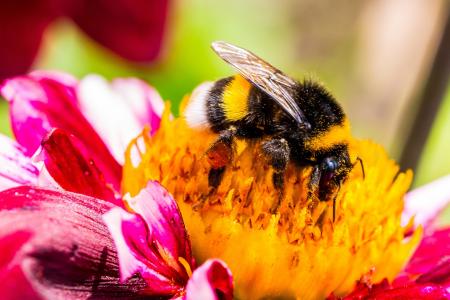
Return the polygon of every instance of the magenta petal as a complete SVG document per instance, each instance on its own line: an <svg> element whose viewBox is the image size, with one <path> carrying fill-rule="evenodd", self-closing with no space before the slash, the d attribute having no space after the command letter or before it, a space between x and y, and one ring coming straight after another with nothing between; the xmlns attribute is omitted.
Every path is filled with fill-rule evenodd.
<svg viewBox="0 0 450 300"><path fill-rule="evenodd" d="M145 223L139 215L129 213L120 208L114 208L103 216L104 220L110 231L116 246L119 259L121 281L124 282L138 272L147 281L148 286L143 293L157 295L172 295L177 293L183 288L183 284L179 284L172 278L174 273L165 263L159 255L159 253L148 244L148 231Z"/></svg>
<svg viewBox="0 0 450 300"><path fill-rule="evenodd" d="M192 276L189 280L187 285L185 299L188 300L204 299L219 300L229 300L233 299L233 280L231 272L228 268L225 263L220 260L212 259L208 260L193 272Z"/></svg>
<svg viewBox="0 0 450 300"><path fill-rule="evenodd" d="M12 234L0 237L0 283L1 281L0 290L0 294L2 295L2 299L40 299L40 298L23 272L19 265L11 265L11 262L15 257L17 253L21 248L31 237L33 233L26 231L18 231Z"/></svg>
<svg viewBox="0 0 450 300"><path fill-rule="evenodd" d="M1 89L1 93L10 103L10 112L12 124L12 128L18 142L25 147L27 154L31 156L38 148L43 138L55 127L59 128L76 136L91 153L92 157L104 175L106 180L119 190L121 177L121 168L101 139L81 113L78 107L75 87L67 79L57 75L47 76L43 73L33 73L29 75L6 80Z"/></svg>
<svg viewBox="0 0 450 300"><path fill-rule="evenodd" d="M117 0L112 3L107 0L82 0L76 2L73 8L72 15L75 22L89 35L95 40L124 58L138 62L149 62L155 59L158 55L160 51L166 20L169 0L147 1L149 0Z"/></svg>
<svg viewBox="0 0 450 300"><path fill-rule="evenodd" d="M8 270L4 272L0 271L0 280L1 284L0 287L1 299L8 300L20 300L24 299L31 300L43 299L34 288L24 273L20 266L15 265L8 268Z"/></svg>
<svg viewBox="0 0 450 300"><path fill-rule="evenodd" d="M446 278L450 281L450 228L440 230L435 232L431 235L423 238L419 246L413 255L405 270L406 273L413 275L427 274L422 278L422 282L427 278L440 277L443 282ZM427 282L433 282L437 283L434 279Z"/></svg>
<svg viewBox="0 0 450 300"><path fill-rule="evenodd" d="M37 182L38 170L33 164L31 160L24 152L25 150L11 139L5 136L0 134L0 191L20 185L35 185Z"/></svg>
<svg viewBox="0 0 450 300"><path fill-rule="evenodd" d="M144 82L137 79L116 79L110 84L104 78L95 75L91 75L84 78L80 83L78 90L79 103L80 109L99 134L103 139L115 157L120 163L124 163L124 156L125 150L131 140L137 136L143 129L145 125L150 125L153 132L158 129L164 104L158 93ZM105 113L106 106L108 111Z"/></svg>
<svg viewBox="0 0 450 300"><path fill-rule="evenodd" d="M450 255L447 255L440 260L437 265L427 272L418 277L416 281L418 283L434 283L446 286L448 288L450 288Z"/></svg>
<svg viewBox="0 0 450 300"><path fill-rule="evenodd" d="M132 296L145 287L145 282L138 278L129 281L125 284L120 284L116 252L107 228L102 222L101 215L114 206L110 203L94 198L78 194L40 189L24 186L0 192L0 241L4 241L10 237L19 236L19 240L9 243L9 247L14 247L6 259L2 258L0 266L1 270L0 276L8 276L9 287L22 283L25 277L36 292L44 298L49 299L78 299L95 298L128 297ZM0 284L2 299L13 299L4 297L3 289L7 289L4 285Z"/></svg>
<svg viewBox="0 0 450 300"><path fill-rule="evenodd" d="M404 211L402 217L402 222L404 225L408 223L411 217L414 217L414 224L416 227L420 225L424 226L426 231L441 211L450 204L450 174L433 182L409 192L406 196Z"/></svg>
<svg viewBox="0 0 450 300"><path fill-rule="evenodd" d="M425 236L405 269L403 274L396 278L392 284L389 284L386 279L380 283L374 285L370 287L362 283L358 284L353 292L342 299L344 300L363 299L375 299L379 300L398 299L450 299L450 227L436 232L429 236ZM338 299L332 296L327 299Z"/></svg>
<svg viewBox="0 0 450 300"><path fill-rule="evenodd" d="M428 285L416 284L415 284L389 289L373 293L369 293L369 295L362 299L384 300L418 299L425 300L446 300L450 299L450 293L443 287L430 284ZM362 298L348 298L351 299L360 299Z"/></svg>
<svg viewBox="0 0 450 300"><path fill-rule="evenodd" d="M12 76L23 74L30 68L37 53L40 45L43 33L49 23L56 17L57 13L53 4L56 1L42 0L33 0L29 1L0 1L0 39L2 42L0 49L0 80Z"/></svg>
<svg viewBox="0 0 450 300"><path fill-rule="evenodd" d="M104 180L103 175L97 167L93 159L88 156L88 153L74 136L70 136L60 129L54 129L42 142L42 151L38 156L43 158L46 169L52 177L64 190L79 193L109 201L117 205L121 205L122 201L116 198L113 190Z"/></svg>
<svg viewBox="0 0 450 300"><path fill-rule="evenodd" d="M390 285L386 278L382 282L369 286L360 282L356 286L354 291L342 298L334 296L333 294L326 298L328 300L335 300L339 299L344 300L401 300L411 299L434 300L445 300L449 299L450 295L446 288L442 286L433 284L418 284L414 282L408 281L398 285Z"/></svg>

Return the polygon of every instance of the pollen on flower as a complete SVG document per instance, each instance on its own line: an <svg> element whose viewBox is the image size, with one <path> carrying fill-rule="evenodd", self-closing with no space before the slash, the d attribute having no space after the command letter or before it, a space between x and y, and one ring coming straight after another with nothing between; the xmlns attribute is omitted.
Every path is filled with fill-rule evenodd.
<svg viewBox="0 0 450 300"><path fill-rule="evenodd" d="M236 153L231 164L226 170L220 186L213 192L208 185L208 174L210 167L205 152L217 136L210 132L190 129L182 118L171 119L167 107L160 128L152 138L146 130L127 149L123 180L123 191L135 196L149 179L157 180L171 192L177 201L191 238L194 254L199 262L214 257L224 260L233 272L236 297L243 299L257 299L267 297L281 297L303 299L313 299L324 298L332 292L337 295L350 292L357 281L370 275L374 283L386 278L391 280L402 268L418 242L421 233L418 229L405 241L404 232L411 229L400 226L400 218L403 207L403 197L411 182L413 172L399 173L399 168L386 154L382 147L368 141L350 141L351 153L364 161L365 180L360 167L355 167L337 195L336 220L332 222L332 203L320 202L313 212L308 208L310 202L307 198L307 179L311 171L310 166L301 169L292 165L288 167L285 179L286 184L284 197L277 214L271 214L270 210L278 195L272 184L272 170L264 161L257 147L238 141ZM133 153L139 153L139 160L137 164Z"/></svg>

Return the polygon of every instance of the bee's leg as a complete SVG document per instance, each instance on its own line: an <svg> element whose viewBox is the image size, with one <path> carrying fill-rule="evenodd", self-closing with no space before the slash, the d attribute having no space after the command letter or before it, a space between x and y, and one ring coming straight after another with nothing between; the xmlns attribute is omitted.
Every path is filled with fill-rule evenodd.
<svg viewBox="0 0 450 300"><path fill-rule="evenodd" d="M308 184L308 190L307 199L311 201L310 202L308 206L309 211L312 212L318 204L318 199L314 195L318 194L319 185L322 171L321 173L320 165L315 165L311 174L310 177Z"/></svg>
<svg viewBox="0 0 450 300"><path fill-rule="evenodd" d="M215 189L220 185L226 166L232 159L234 151L234 146L233 141L236 131L235 127L231 126L230 128L221 132L218 138L210 147L206 152L207 157L209 162L211 166L211 170L209 171L208 180L209 186Z"/></svg>
<svg viewBox="0 0 450 300"><path fill-rule="evenodd" d="M220 184L222 180L225 170L225 166L215 169L214 168L210 169L208 176L208 182L209 186L213 188L217 188Z"/></svg>
<svg viewBox="0 0 450 300"><path fill-rule="evenodd" d="M335 194L333 198L333 223L335 222L336 216L336 201L339 191L341 187L341 186L340 182L338 185L338 189Z"/></svg>
<svg viewBox="0 0 450 300"><path fill-rule="evenodd" d="M278 190L278 199L273 205L271 209L271 213L275 213L277 212L282 200L284 191L284 176L287 165L289 161L290 150L288 144L286 140L282 138L275 138L263 142L262 146L262 150L265 155L268 159L270 163L274 170L272 179L274 187Z"/></svg>
<svg viewBox="0 0 450 300"><path fill-rule="evenodd" d="M194 205L194 209L198 209L202 207L204 203L209 197L217 188L220 184L222 180L223 176L225 172L226 166L232 159L234 151L234 144L233 140L236 133L236 129L234 126L230 126L227 130L220 132L219 136L215 142L208 148L205 154L211 167L208 174L208 184L210 188L207 194L201 196L198 203Z"/></svg>

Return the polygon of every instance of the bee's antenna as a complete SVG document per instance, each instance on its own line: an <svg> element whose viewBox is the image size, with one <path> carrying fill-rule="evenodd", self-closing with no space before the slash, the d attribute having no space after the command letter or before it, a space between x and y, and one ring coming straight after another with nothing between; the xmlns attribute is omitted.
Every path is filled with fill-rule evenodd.
<svg viewBox="0 0 450 300"><path fill-rule="evenodd" d="M359 157L356 158L356 159L360 164L362 170L363 178L364 180L365 178L365 171L362 159Z"/></svg>
<svg viewBox="0 0 450 300"><path fill-rule="evenodd" d="M336 208L336 197L337 197L336 195L333 199L333 223L335 222Z"/></svg>
<svg viewBox="0 0 450 300"><path fill-rule="evenodd" d="M337 196L340 190L341 186L340 181L338 185L338 190L336 192L334 197L333 198L333 223L335 222L336 212L336 202Z"/></svg>

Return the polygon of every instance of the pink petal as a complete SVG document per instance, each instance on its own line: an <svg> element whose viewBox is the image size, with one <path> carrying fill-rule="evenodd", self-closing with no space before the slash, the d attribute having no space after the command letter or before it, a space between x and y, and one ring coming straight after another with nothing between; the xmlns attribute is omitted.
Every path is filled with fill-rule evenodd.
<svg viewBox="0 0 450 300"><path fill-rule="evenodd" d="M213 260L208 260L193 272L192 276L189 280L187 285L185 299L190 300L202 299L221 300L233 299L233 280L231 272L223 261L215 259Z"/></svg>
<svg viewBox="0 0 450 300"><path fill-rule="evenodd" d="M99 76L91 75L83 79L80 83L78 90L79 104L82 111L87 118L109 147L109 149L120 163L124 163L124 156L125 150L129 143L134 138L141 132L145 125L150 125L153 132L158 129L164 104L158 93L144 82L137 79L117 79L110 84L103 78ZM107 113L104 111L107 106Z"/></svg>
<svg viewBox="0 0 450 300"><path fill-rule="evenodd" d="M409 221L411 217L414 217L414 223L415 227L422 225L426 230L430 226L441 211L450 204L450 175L439 179L431 183L416 189L410 192L406 195L404 211L402 217L402 224L406 225Z"/></svg>
<svg viewBox="0 0 450 300"><path fill-rule="evenodd" d="M75 22L90 36L95 40L124 58L139 62L149 62L155 59L158 55L160 51L166 20L169 0L150 1L146 0L117 0L112 3L107 0L81 0L76 1L71 14Z"/></svg>
<svg viewBox="0 0 450 300"><path fill-rule="evenodd" d="M29 157L25 155L25 149L6 136L0 134L0 191L20 185L35 184L37 183L37 179L38 171Z"/></svg>
<svg viewBox="0 0 450 300"><path fill-rule="evenodd" d="M0 284L0 292L3 299L14 299L14 293L11 298L5 298L4 295L12 295L11 287L20 288L25 278L36 293L47 299L72 299L130 297L145 287L145 282L136 277L125 284L119 283L119 274L117 262L117 255L107 228L102 222L101 215L114 206L109 203L95 198L73 193L47 190L24 186L0 192L0 244L2 249L10 248L6 258L2 258L0 266L0 278L8 278L7 286ZM8 238L11 242L3 244ZM4 290L9 288L9 294Z"/></svg>
<svg viewBox="0 0 450 300"><path fill-rule="evenodd" d="M43 159L46 169L52 177L64 190L79 193L109 201L117 205L121 205L122 201L117 198L111 186L106 183L101 172L96 166L95 162L88 155L88 153L74 136L70 136L60 129L54 129L42 142L42 152L37 156Z"/></svg>
<svg viewBox="0 0 450 300"><path fill-rule="evenodd" d="M121 269L121 277L124 281L134 274L139 272L148 283L148 289L144 292L151 294L177 295L184 287L188 279L188 272L180 259L184 260L192 268L194 264L191 252L190 242L179 211L174 199L157 182L152 181L134 198L125 198L128 205L135 213L128 213L118 208L106 213L104 219L110 230L117 248Z"/></svg>
<svg viewBox="0 0 450 300"><path fill-rule="evenodd" d="M61 71L35 70L29 73L35 80L41 80L50 79L68 87L72 88L76 88L78 84L78 80L73 76L71 74L65 73Z"/></svg>
<svg viewBox="0 0 450 300"><path fill-rule="evenodd" d="M32 1L0 1L0 40L3 41L0 50L0 80L9 77L25 73L31 66L39 48L43 33L47 26L58 14L53 2L56 1L40 0Z"/></svg>
<svg viewBox="0 0 450 300"><path fill-rule="evenodd" d="M140 193L135 197L127 200L127 203L132 210L141 216L147 225L151 242L158 241L158 249L160 253L164 253L163 258L167 264L174 268L178 268L180 265L178 259L180 257L184 258L192 267L193 263L190 241L178 207L174 199L160 184L155 181L149 181L146 188L142 189Z"/></svg>
<svg viewBox="0 0 450 300"><path fill-rule="evenodd" d="M178 293L183 286L172 280L175 272L166 265L159 255L156 249L152 249L147 240L149 234L145 223L139 215L129 213L119 208L115 208L105 214L103 218L109 229L115 243L119 259L121 281L124 282L138 272L147 281L148 286L144 292L147 294L160 295L172 295Z"/></svg>
<svg viewBox="0 0 450 300"><path fill-rule="evenodd" d="M123 101L127 102L127 108L131 110L134 115L134 118L140 123L141 127L144 125L151 125L151 132L154 133L159 127L164 108L164 102L157 90L150 86L144 81L134 78L119 78L112 81L112 86L117 94L121 95Z"/></svg>
<svg viewBox="0 0 450 300"><path fill-rule="evenodd" d="M450 228L440 230L435 232L431 235L423 238L419 246L405 269L405 272L414 276L420 275L422 274L421 278L418 282L429 282L438 283L450 281Z"/></svg>
<svg viewBox="0 0 450 300"><path fill-rule="evenodd" d="M1 93L10 103L10 112L12 123L12 128L17 140L26 150L26 154L30 156L37 150L43 138L55 127L59 128L76 136L91 153L90 154L105 177L106 181L112 184L117 191L120 187L121 173L121 167L113 157L104 143L77 107L77 101L75 87L67 79L57 75L47 76L43 73L32 74L7 80L1 88Z"/></svg>

